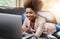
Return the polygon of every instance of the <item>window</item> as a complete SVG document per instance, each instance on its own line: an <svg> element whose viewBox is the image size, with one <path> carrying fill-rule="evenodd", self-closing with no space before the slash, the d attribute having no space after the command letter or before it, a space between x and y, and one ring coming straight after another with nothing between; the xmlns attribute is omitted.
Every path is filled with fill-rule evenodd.
<svg viewBox="0 0 60 39"><path fill-rule="evenodd" d="M7 6L16 7L16 0L0 0L0 6Z"/></svg>

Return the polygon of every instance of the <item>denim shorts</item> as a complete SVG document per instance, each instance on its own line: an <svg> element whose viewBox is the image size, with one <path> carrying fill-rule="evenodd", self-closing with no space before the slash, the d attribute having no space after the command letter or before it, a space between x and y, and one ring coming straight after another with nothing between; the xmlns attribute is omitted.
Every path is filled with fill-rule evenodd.
<svg viewBox="0 0 60 39"><path fill-rule="evenodd" d="M59 31L60 31L60 23L58 24L56 24L56 30Z"/></svg>

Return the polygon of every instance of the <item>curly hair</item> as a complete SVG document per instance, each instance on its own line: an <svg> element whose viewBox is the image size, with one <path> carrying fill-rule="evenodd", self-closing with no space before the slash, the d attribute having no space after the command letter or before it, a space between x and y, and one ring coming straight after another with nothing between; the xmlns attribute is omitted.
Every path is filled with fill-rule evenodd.
<svg viewBox="0 0 60 39"><path fill-rule="evenodd" d="M25 8L30 8L35 11L39 11L43 8L42 7L43 4L41 0L25 0L24 3L24 8L27 9Z"/></svg>

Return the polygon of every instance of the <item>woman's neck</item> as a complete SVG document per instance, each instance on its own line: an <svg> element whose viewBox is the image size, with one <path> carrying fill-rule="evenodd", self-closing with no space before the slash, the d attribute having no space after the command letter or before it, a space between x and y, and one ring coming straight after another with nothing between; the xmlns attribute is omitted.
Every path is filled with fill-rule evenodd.
<svg viewBox="0 0 60 39"><path fill-rule="evenodd" d="M30 21L32 22L33 23L34 23L36 18L36 17Z"/></svg>

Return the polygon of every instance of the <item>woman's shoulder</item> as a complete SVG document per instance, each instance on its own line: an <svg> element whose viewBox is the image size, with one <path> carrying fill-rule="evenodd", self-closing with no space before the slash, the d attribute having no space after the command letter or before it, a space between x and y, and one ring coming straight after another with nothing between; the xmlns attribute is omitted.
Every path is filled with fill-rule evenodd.
<svg viewBox="0 0 60 39"><path fill-rule="evenodd" d="M37 16L38 21L46 21L46 19L40 16Z"/></svg>

